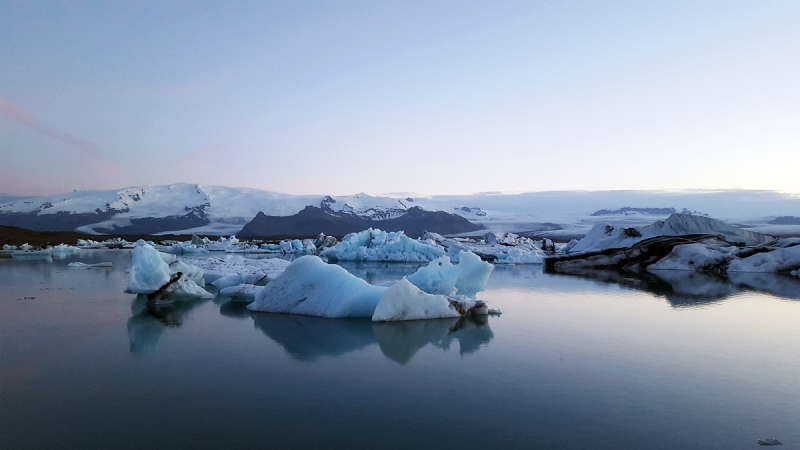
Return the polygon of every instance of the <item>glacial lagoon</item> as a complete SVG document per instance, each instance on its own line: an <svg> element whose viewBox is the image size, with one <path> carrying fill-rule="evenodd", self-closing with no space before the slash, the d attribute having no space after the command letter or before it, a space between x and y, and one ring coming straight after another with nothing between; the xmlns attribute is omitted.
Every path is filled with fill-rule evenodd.
<svg viewBox="0 0 800 450"><path fill-rule="evenodd" d="M497 266L480 298L504 312L500 316L390 323L254 313L222 297L150 308L143 299L125 292L130 251L94 250L61 260L0 260L0 449L65 448L456 448L651 449L755 448L757 438L777 437L789 448L800 445L800 325L800 277L745 274L727 280L675 271L640 278L599 271L572 276L544 274L541 266ZM341 264L350 272L376 285L415 272L417 264ZM72 261L88 263L112 261L114 268L67 268Z"/></svg>

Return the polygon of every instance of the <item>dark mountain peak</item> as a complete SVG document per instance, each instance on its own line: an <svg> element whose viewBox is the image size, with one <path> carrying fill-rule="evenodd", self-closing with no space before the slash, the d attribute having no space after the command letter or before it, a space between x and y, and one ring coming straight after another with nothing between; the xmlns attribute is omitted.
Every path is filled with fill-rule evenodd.
<svg viewBox="0 0 800 450"><path fill-rule="evenodd" d="M411 208L399 217L382 220L371 220L346 211L336 212L312 206L308 206L295 215L289 216L269 216L260 211L237 235L243 237L313 237L321 233L339 237L372 227L387 231L403 231L411 238L420 237L426 230L444 234L452 234L483 229L482 225L474 224L460 216L443 212L431 212L418 207Z"/></svg>

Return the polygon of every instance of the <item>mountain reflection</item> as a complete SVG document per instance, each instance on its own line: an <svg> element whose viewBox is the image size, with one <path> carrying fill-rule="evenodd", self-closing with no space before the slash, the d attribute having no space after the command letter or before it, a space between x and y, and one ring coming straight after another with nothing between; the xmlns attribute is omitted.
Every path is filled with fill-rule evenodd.
<svg viewBox="0 0 800 450"><path fill-rule="evenodd" d="M297 315L262 313L252 313L255 327L284 348L287 353L296 359L310 361L326 356L331 357L339 356L377 344L386 357L401 364L408 363L419 350L428 345L447 350L454 341L458 341L461 355L477 352L482 345L486 345L494 337L486 316L474 316L459 318L395 322L373 322L368 319L331 319Z"/></svg>
<svg viewBox="0 0 800 450"><path fill-rule="evenodd" d="M672 307L690 307L716 303L736 294L749 291L760 292L791 299L800 299L800 278L788 275L769 273L730 273L721 276L697 272L664 270L639 274L625 272L598 270L588 270L584 271L576 271L561 275L582 277L644 291L665 297Z"/></svg>
<svg viewBox="0 0 800 450"><path fill-rule="evenodd" d="M180 327L190 311L209 300L184 301L171 304L158 305L147 301L146 295L138 295L131 305L132 316L127 323L127 327L130 344L130 353L145 355L154 354L158 346L161 336L168 327Z"/></svg>

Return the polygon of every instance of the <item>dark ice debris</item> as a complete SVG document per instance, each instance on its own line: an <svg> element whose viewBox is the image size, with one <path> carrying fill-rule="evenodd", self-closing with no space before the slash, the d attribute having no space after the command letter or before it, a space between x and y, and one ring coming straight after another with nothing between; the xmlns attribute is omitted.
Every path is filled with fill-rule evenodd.
<svg viewBox="0 0 800 450"><path fill-rule="evenodd" d="M769 438L765 439L757 439L758 444L761 445L767 446L782 445L782 443L775 438Z"/></svg>

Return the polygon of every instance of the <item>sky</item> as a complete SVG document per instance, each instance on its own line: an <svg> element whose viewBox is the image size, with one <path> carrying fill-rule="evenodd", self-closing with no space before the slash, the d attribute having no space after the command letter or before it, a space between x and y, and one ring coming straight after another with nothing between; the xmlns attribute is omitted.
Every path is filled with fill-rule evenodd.
<svg viewBox="0 0 800 450"><path fill-rule="evenodd" d="M80 189L113 189L129 186L182 182L256 188L292 194L414 193L430 195L564 190L761 189L800 194L800 1L522 1L468 1L218 2L142 1L37 2L0 0L0 195L45 195Z"/></svg>

